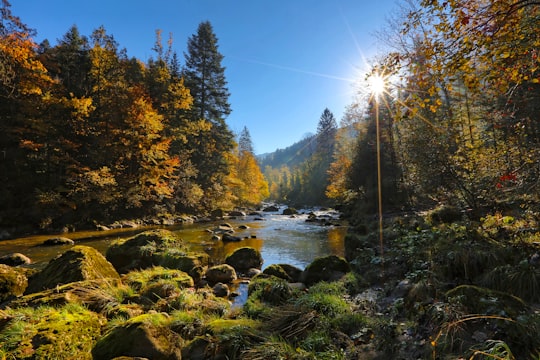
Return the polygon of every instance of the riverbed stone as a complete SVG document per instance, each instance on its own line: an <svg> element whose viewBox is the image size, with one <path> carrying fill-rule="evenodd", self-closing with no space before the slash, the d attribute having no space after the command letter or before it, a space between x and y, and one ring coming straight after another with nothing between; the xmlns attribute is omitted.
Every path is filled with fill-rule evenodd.
<svg viewBox="0 0 540 360"><path fill-rule="evenodd" d="M302 275L303 282L308 286L310 286L321 281L336 281L342 278L347 273L351 271L350 265L344 258L334 255L329 255L331 256L319 257L307 266Z"/></svg>
<svg viewBox="0 0 540 360"><path fill-rule="evenodd" d="M228 285L220 282L219 282L215 284L212 289L213 293L216 297L223 297L221 298L228 297L230 293L230 291Z"/></svg>
<svg viewBox="0 0 540 360"><path fill-rule="evenodd" d="M45 246L49 246L68 245L73 245L75 244L74 240L70 239L66 237L53 237L55 238L50 238L44 241L42 245Z"/></svg>
<svg viewBox="0 0 540 360"><path fill-rule="evenodd" d="M242 240L242 238L237 236L232 235L227 233L224 233L221 238L223 242L238 242Z"/></svg>
<svg viewBox="0 0 540 360"><path fill-rule="evenodd" d="M261 269L263 263L263 259L261 253L257 250L251 247L243 247L235 250L225 258L225 263L230 265L237 270L241 271L245 271L251 268Z"/></svg>
<svg viewBox="0 0 540 360"><path fill-rule="evenodd" d="M30 277L28 287L25 292L27 294L53 288L60 285L78 281L107 278L116 279L121 278L114 268L97 249L87 246L78 245L51 260L43 270Z"/></svg>
<svg viewBox="0 0 540 360"><path fill-rule="evenodd" d="M237 275L235 270L232 265L224 264L214 266L210 267L206 272L206 278L210 284L222 283L230 283L237 279Z"/></svg>
<svg viewBox="0 0 540 360"><path fill-rule="evenodd" d="M263 212L277 212L279 211L279 207L278 207L274 205L272 205L265 207L263 210Z"/></svg>
<svg viewBox="0 0 540 360"><path fill-rule="evenodd" d="M278 264L287 274L290 278L292 283L293 282L301 282L302 278L303 270L295 266L288 264L280 263L282 264Z"/></svg>
<svg viewBox="0 0 540 360"><path fill-rule="evenodd" d="M29 258L23 254L19 253L12 253L0 257L0 264L3 264L11 266L16 266L29 264L33 261Z"/></svg>
<svg viewBox="0 0 540 360"><path fill-rule="evenodd" d="M282 211L282 215L297 215L298 213L298 211L294 208L288 207L290 208L287 208Z"/></svg>
<svg viewBox="0 0 540 360"><path fill-rule="evenodd" d="M19 296L23 294L28 284L28 280L24 269L16 268L4 264L0 264L0 302L5 301L13 297Z"/></svg>
<svg viewBox="0 0 540 360"><path fill-rule="evenodd" d="M291 278L283 268L278 264L271 264L266 268L264 269L263 274L275 276L288 281L289 282L293 281L292 280Z"/></svg>
<svg viewBox="0 0 540 360"><path fill-rule="evenodd" d="M163 262L167 262L170 266L175 260L182 261L179 257L187 255L187 248L183 241L172 232L164 229L158 229L143 232L125 239L120 239L113 242L106 252L106 257L120 273L125 273L133 269L141 269L153 266L164 265Z"/></svg>
<svg viewBox="0 0 540 360"><path fill-rule="evenodd" d="M180 336L167 327L159 324L166 323L166 317L162 314L145 314L129 320L122 325L116 327L109 332L97 342L92 350L92 355L94 359L111 359L122 356L141 357L156 360L180 360L182 357L179 345L183 342Z"/></svg>

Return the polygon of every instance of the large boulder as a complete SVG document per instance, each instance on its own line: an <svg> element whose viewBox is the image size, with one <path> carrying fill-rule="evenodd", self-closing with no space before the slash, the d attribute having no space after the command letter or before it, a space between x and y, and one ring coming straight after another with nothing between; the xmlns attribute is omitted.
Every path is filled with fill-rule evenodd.
<svg viewBox="0 0 540 360"><path fill-rule="evenodd" d="M230 283L237 279L236 271L231 265L225 264L220 264L222 265L217 265L209 268L206 272L206 278L208 282L212 284L221 283Z"/></svg>
<svg viewBox="0 0 540 360"><path fill-rule="evenodd" d="M28 287L25 292L27 294L38 292L47 289L52 289L59 285L65 284L78 281L107 278L116 279L120 278L118 273L99 251L92 247L79 245L74 247L53 259L48 264L43 270L30 277Z"/></svg>
<svg viewBox="0 0 540 360"><path fill-rule="evenodd" d="M263 263L263 259L261 253L257 250L251 247L243 247L237 249L227 256L224 263L231 265L235 269L241 271L246 271L252 268L260 269Z"/></svg>
<svg viewBox="0 0 540 360"><path fill-rule="evenodd" d="M0 264L0 303L9 299L13 297L19 296L23 294L28 284L28 280L24 270L22 269L11 267L4 264Z"/></svg>
<svg viewBox="0 0 540 360"><path fill-rule="evenodd" d="M130 238L115 241L106 251L106 257L120 273L126 273L131 270L148 268L154 266L162 266L182 270L192 275L193 269L202 266L207 266L209 259L209 255L202 253L193 253L189 252L186 244L171 231L163 229L144 231Z"/></svg>
<svg viewBox="0 0 540 360"><path fill-rule="evenodd" d="M316 259L310 264L306 268L303 273L302 278L303 281L308 287L320 281L336 281L342 278L347 273L351 271L350 265L344 258L334 255L322 257Z"/></svg>
<svg viewBox="0 0 540 360"><path fill-rule="evenodd" d="M129 320L124 324L114 328L98 341L92 350L92 355L94 359L112 359L117 357L126 356L156 360L178 360L182 359L180 345L183 342L180 336L162 324L166 322L165 316L161 314L145 314Z"/></svg>

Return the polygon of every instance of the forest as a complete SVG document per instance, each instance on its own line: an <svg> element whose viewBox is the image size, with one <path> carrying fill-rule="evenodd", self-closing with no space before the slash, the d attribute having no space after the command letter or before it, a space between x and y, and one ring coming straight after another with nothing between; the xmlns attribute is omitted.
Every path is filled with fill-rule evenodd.
<svg viewBox="0 0 540 360"><path fill-rule="evenodd" d="M261 165L268 180L272 198L295 203L324 204L349 204L360 213L376 213L378 188L382 189L384 208L391 212L416 209L427 209L443 204L474 212L503 208L511 204L526 207L538 202L540 134L539 10L538 3L527 1L501 1L486 3L475 1L402 1L400 9L377 36L388 50L373 61L371 72L366 75L366 85L374 76L384 80L384 92L375 97L359 90L359 96L347 108L338 126L332 113L327 108L322 113L316 135L261 160ZM381 176L380 187L377 178L377 141L379 141Z"/></svg>
<svg viewBox="0 0 540 360"><path fill-rule="evenodd" d="M257 164L247 127L239 134L233 134L224 120L230 112L229 95L217 39L210 22L202 22L188 41L183 65L170 39L164 44L161 31L157 29L153 55L145 64L136 58L128 58L125 51L103 27L96 28L90 36L80 34L75 24L55 45L46 40L37 45L33 40L34 31L10 11L10 4L5 0L2 4L2 21L0 29L0 132L0 174L1 190L0 227L19 227L46 230L67 227L88 227L98 220L128 217L165 216L180 213L203 213L215 209L230 209L237 206L254 206L268 196L267 184Z"/></svg>

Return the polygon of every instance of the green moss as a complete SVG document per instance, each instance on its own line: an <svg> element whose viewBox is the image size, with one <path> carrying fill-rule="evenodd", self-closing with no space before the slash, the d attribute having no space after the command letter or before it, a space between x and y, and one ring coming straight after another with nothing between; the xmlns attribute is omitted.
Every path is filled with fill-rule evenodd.
<svg viewBox="0 0 540 360"><path fill-rule="evenodd" d="M19 296L23 294L28 284L28 280L24 270L18 268L14 268L0 263L0 303L4 301L9 299L10 297Z"/></svg>
<svg viewBox="0 0 540 360"><path fill-rule="evenodd" d="M221 319L216 319L208 323L208 327L213 334L223 334L238 331L238 329L251 329L253 330L258 328L261 326L260 322L252 319L246 318L231 319L227 319L219 318Z"/></svg>
<svg viewBox="0 0 540 360"><path fill-rule="evenodd" d="M131 271L124 276L124 282L133 288L137 291L144 291L143 289L154 283L164 280L174 283L180 288L192 287L194 286L193 279L186 273L180 270L163 268L164 267L157 266L146 269L137 271Z"/></svg>
<svg viewBox="0 0 540 360"><path fill-rule="evenodd" d="M144 268L156 265L160 265L167 253L176 256L182 256L187 254L188 250L186 244L175 234L169 230L161 229L156 230L146 231L129 238L116 240L107 250L106 257L119 271L123 273L135 268Z"/></svg>
<svg viewBox="0 0 540 360"><path fill-rule="evenodd" d="M265 274L275 276L277 277L285 280L290 281L292 280L285 270L281 265L277 264L271 264L262 272Z"/></svg>
<svg viewBox="0 0 540 360"><path fill-rule="evenodd" d="M199 313L201 317L207 315L213 316L217 315L221 316L227 312L230 308L230 302L223 298L219 298L215 296L210 288L193 289L193 288L180 289L180 291L174 299L168 299L168 305L169 309Z"/></svg>
<svg viewBox="0 0 540 360"><path fill-rule="evenodd" d="M279 305L288 301L293 295L293 291L286 280L274 276L270 276L263 274L255 277L250 283L248 287L248 298L257 299L268 304L275 305Z"/></svg>
<svg viewBox="0 0 540 360"><path fill-rule="evenodd" d="M79 305L70 304L58 309L50 307L28 308L13 310L8 309L6 313L14 318L0 331L0 341L3 345L4 354L5 358L28 359L92 359L90 351L101 334L101 326L105 319Z"/></svg>

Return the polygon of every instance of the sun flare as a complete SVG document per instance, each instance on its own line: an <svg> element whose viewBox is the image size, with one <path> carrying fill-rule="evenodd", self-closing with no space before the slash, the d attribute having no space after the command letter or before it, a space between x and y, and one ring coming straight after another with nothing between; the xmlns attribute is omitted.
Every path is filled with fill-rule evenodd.
<svg viewBox="0 0 540 360"><path fill-rule="evenodd" d="M368 82L369 80L369 87L371 92L373 96L377 97L377 98L385 92L387 86L386 81L386 79L382 76L378 74L374 74L369 77Z"/></svg>

